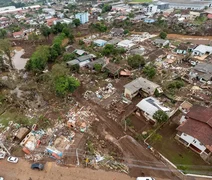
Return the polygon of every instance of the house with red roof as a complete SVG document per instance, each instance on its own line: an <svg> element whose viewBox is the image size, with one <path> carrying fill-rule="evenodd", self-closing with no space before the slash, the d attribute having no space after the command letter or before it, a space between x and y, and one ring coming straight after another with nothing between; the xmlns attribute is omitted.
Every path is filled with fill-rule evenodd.
<svg viewBox="0 0 212 180"><path fill-rule="evenodd" d="M13 37L17 39L19 38L23 38L24 34L23 31L18 31L20 32L15 32L13 33Z"/></svg>
<svg viewBox="0 0 212 180"><path fill-rule="evenodd" d="M195 105L190 108L190 110L185 116L183 121L181 121L181 125L177 128L178 132L175 138L180 142L184 144L187 147L191 149L200 155L204 160L208 160L212 153L212 107L209 108L201 106Z"/></svg>
<svg viewBox="0 0 212 180"><path fill-rule="evenodd" d="M45 20L47 21L47 25L50 26L54 25L54 21L58 20L58 18L52 18Z"/></svg>
<svg viewBox="0 0 212 180"><path fill-rule="evenodd" d="M212 19L212 14L208 14L207 17L208 19Z"/></svg>

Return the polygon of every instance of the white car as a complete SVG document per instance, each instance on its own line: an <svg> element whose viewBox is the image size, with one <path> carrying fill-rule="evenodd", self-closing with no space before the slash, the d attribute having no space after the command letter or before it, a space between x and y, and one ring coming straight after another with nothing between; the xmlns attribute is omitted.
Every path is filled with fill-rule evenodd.
<svg viewBox="0 0 212 180"><path fill-rule="evenodd" d="M136 180L156 180L154 178L150 177L137 177Z"/></svg>
<svg viewBox="0 0 212 180"><path fill-rule="evenodd" d="M18 158L16 157L11 156L9 157L8 157L7 161L13 163L17 163L18 162Z"/></svg>
<svg viewBox="0 0 212 180"><path fill-rule="evenodd" d="M0 177L0 180L4 180L4 178L2 177Z"/></svg>

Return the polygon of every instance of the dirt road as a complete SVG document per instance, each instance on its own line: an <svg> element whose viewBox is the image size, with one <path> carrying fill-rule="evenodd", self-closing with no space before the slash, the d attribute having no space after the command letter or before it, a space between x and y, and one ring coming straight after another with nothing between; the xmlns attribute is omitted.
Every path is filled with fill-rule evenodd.
<svg viewBox="0 0 212 180"><path fill-rule="evenodd" d="M116 122L107 117L107 113L105 109L89 100L87 101L83 99L81 94L84 92L83 87L82 87L78 89L78 93L75 93L74 96L78 102L84 105L85 106L90 106L92 110L97 116L99 120L97 124L97 134L101 134L102 135L108 140L109 140L116 146L121 150L124 155L125 161L127 163L129 163L130 167L130 175L134 177L141 176L139 175L151 176L152 174L157 177L164 179L168 179L177 180L179 179L161 162L154 157L149 150L142 146L138 143L131 137L126 135L126 133L119 123L116 123L121 121ZM135 160L136 160L140 163L135 163L135 161L131 161L130 159ZM131 105L130 108L132 108ZM121 118L123 117L118 117Z"/></svg>
<svg viewBox="0 0 212 180"><path fill-rule="evenodd" d="M113 172L108 172L101 170L93 170L86 168L85 169L81 168L74 168L76 167L67 168L58 166L53 162L49 162L45 164L45 166L44 171L31 170L30 165L27 161L20 159L20 161L16 164L9 163L5 160L1 160L0 163L0 176L2 176L7 180L29 180L30 177L33 180L86 180L133 180L136 178L132 178L124 174Z"/></svg>
<svg viewBox="0 0 212 180"><path fill-rule="evenodd" d="M188 35L172 34L168 34L167 37L169 39L178 40L180 41L191 42L195 44L206 44L204 45L212 44L212 36L194 36Z"/></svg>

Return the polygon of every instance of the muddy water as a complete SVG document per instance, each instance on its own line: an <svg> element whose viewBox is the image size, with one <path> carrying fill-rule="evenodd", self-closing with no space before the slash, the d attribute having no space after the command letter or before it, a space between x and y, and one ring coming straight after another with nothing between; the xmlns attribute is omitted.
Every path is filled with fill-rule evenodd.
<svg viewBox="0 0 212 180"><path fill-rule="evenodd" d="M15 49L14 51L15 53L13 57L12 58L13 63L14 67L14 68L19 70L24 69L24 68L26 64L29 59L25 59L20 57L25 53L24 49Z"/></svg>

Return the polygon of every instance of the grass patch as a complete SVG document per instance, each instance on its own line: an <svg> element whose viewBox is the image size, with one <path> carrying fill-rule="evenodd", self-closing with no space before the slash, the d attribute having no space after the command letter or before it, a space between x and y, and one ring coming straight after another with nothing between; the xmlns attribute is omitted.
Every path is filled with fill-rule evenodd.
<svg viewBox="0 0 212 180"><path fill-rule="evenodd" d="M200 16L195 19L194 22L195 25L201 25L207 21L207 16L203 15L204 16Z"/></svg>
<svg viewBox="0 0 212 180"><path fill-rule="evenodd" d="M200 174L208 175L212 175L212 167L205 162L199 155L188 148L181 144L176 140L174 138L177 132L176 130L177 126L176 124L172 123L172 124L168 125L170 124L165 125L162 129L156 132L162 136L162 140L160 141L151 142L151 138L149 141L150 144L164 156L181 170L185 173Z"/></svg>
<svg viewBox="0 0 212 180"><path fill-rule="evenodd" d="M34 119L30 119L23 115L15 112L7 112L9 111L6 112L0 116L0 123L1 123L5 126L7 126L9 122L10 121L14 121L12 122L22 125L31 126L37 121Z"/></svg>

